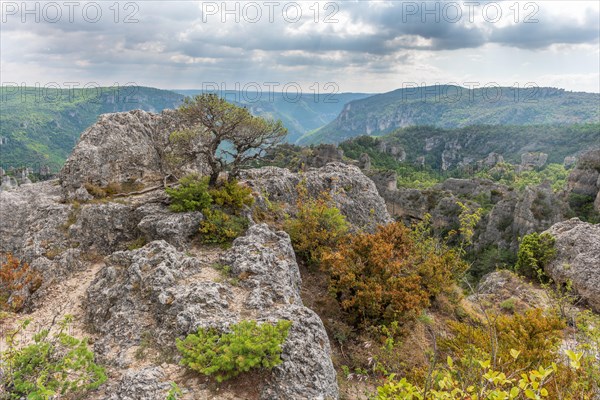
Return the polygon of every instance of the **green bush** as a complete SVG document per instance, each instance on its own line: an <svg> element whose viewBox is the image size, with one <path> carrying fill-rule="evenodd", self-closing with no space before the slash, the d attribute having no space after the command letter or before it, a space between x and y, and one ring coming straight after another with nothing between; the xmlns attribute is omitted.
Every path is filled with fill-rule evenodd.
<svg viewBox="0 0 600 400"><path fill-rule="evenodd" d="M166 192L171 198L170 209L175 212L201 211L205 218L201 223L199 231L203 234L201 239L203 243L221 244L229 242L243 233L248 228L248 219L239 215L244 206L249 206L253 204L252 189L241 185L234 180L223 183L218 187L209 188L209 177L200 177L197 173L186 176L179 180L179 187L171 189L167 187Z"/></svg>
<svg viewBox="0 0 600 400"><path fill-rule="evenodd" d="M209 181L208 177L202 177L197 174L191 174L184 177L179 180L179 186L175 188L167 188L166 192L171 199L170 209L174 212L180 212L201 211L208 207L213 203L213 199L209 191Z"/></svg>
<svg viewBox="0 0 600 400"><path fill-rule="evenodd" d="M554 247L555 239L549 234L545 233L541 234L536 233L532 233L525 236L521 239L515 267L515 271L520 274L529 278L538 279L543 282L548 281L543 269L555 256L556 252Z"/></svg>
<svg viewBox="0 0 600 400"><path fill-rule="evenodd" d="M215 204L234 213L238 213L245 206L250 206L254 203L254 199L252 196L252 189L246 186L240 185L236 180L232 180L223 183L220 187L214 188L209 191Z"/></svg>
<svg viewBox="0 0 600 400"><path fill-rule="evenodd" d="M284 224L284 229L290 236L294 250L299 257L309 264L318 264L324 251L332 250L348 233L349 225L337 207L332 206L330 197L326 192L317 198L309 198L305 184L298 184L297 213L295 217L287 219Z"/></svg>
<svg viewBox="0 0 600 400"><path fill-rule="evenodd" d="M71 394L81 395L85 391L98 388L107 379L104 368L94 363L94 354L88 347L87 339L80 340L65 333L73 318L69 316L59 323L57 332L50 333L50 329L44 329L33 335L33 343L23 346L18 342L17 337L28 325L30 321L25 321L20 328L8 335L6 340L8 349L2 353L0 364L0 380L2 384L0 392L8 393L9 399L48 399Z"/></svg>
<svg viewBox="0 0 600 400"><path fill-rule="evenodd" d="M202 235L201 239L203 243L212 244L224 244L229 242L244 233L248 226L248 220L246 217L228 214L219 209L204 209L203 212L204 216L204 220L201 221L199 230Z"/></svg>
<svg viewBox="0 0 600 400"><path fill-rule="evenodd" d="M183 357L180 364L187 366L193 370L208 376L214 375L218 383L255 368L265 368L269 369L281 363L282 345L285 341L292 323L286 320L279 320L276 325L265 323L258 325L256 321L244 321L230 326L231 331L227 333L221 333L214 329L199 329L197 333L188 335L184 340L177 339L176 345Z"/></svg>

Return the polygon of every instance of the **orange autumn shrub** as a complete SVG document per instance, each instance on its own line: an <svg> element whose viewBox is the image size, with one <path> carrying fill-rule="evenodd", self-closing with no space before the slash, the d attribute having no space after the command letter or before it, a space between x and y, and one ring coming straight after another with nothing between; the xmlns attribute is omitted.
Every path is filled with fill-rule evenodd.
<svg viewBox="0 0 600 400"><path fill-rule="evenodd" d="M0 310L18 311L24 306L25 296L34 292L41 286L41 276L30 268L28 264L17 259L12 254L8 253L5 257L5 261L0 264Z"/></svg>
<svg viewBox="0 0 600 400"><path fill-rule="evenodd" d="M342 243L337 250L326 253L322 258L322 265L330 275L330 289L355 325L363 323L368 325L387 324L393 321L409 320L419 315L423 309L429 306L434 298L442 292L450 290L456 276L466 270L466 266L457 253L433 239L418 235L399 222L379 227L375 234L362 233L354 236L346 243Z"/></svg>

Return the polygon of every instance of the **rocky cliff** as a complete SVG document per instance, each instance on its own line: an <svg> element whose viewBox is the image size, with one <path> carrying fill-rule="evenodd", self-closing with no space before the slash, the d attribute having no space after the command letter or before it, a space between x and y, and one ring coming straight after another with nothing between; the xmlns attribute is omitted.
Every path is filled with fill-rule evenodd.
<svg viewBox="0 0 600 400"><path fill-rule="evenodd" d="M169 112L158 114L134 111L104 116L84 133L57 180L23 185L12 191L0 191L0 251L13 253L42 275L42 285L34 294L24 293L24 317L46 322L68 313L76 318L75 333L90 337L99 360L108 367L109 381L89 397L100 399L163 399L172 381L183 382L184 399L211 398L284 399L334 399L338 397L336 374L332 363L329 339L319 316L303 305L301 295L302 281L289 236L264 224L254 224L227 249L199 245L195 239L202 216L200 212L173 213L168 210L168 198L159 184L156 189L111 199L93 200L87 191L86 184L101 187L134 181L151 189L167 172L162 162L162 151L168 131L178 125ZM200 375L190 376L179 364L174 341L202 327L213 327L225 332L230 325L246 319L268 322L285 319L293 322L282 353L283 363L269 371L242 376L220 386ZM310 194L330 193L334 202L355 228L370 230L391 219L375 186L358 168L340 163L333 163L298 174L283 169L265 168L245 171L241 179L253 189L258 208L269 198L285 204L293 212L299 181L304 180Z"/></svg>

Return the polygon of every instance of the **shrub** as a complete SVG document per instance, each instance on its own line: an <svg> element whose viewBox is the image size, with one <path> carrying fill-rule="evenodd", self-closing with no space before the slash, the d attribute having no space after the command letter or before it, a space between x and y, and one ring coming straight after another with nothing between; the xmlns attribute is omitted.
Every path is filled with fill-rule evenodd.
<svg viewBox="0 0 600 400"><path fill-rule="evenodd" d="M191 174L185 176L179 180L179 186L175 188L166 188L166 192L171 199L170 209L174 212L180 212L201 211L208 207L212 204L213 200L209 191L208 177L201 177L197 174Z"/></svg>
<svg viewBox="0 0 600 400"><path fill-rule="evenodd" d="M51 329L44 329L36 333L33 337L33 343L23 346L18 342L17 337L20 332L28 327L29 321L25 321L20 328L8 335L7 340L8 350L2 353L2 358L0 364L0 377L4 391L9 394L11 399L48 399L71 394L81 394L85 391L98 388L107 379L104 368L94 363L94 354L88 347L87 339L80 340L66 333L72 318L68 316L58 324L58 329L55 333L51 333Z"/></svg>
<svg viewBox="0 0 600 400"><path fill-rule="evenodd" d="M502 366L510 361L514 367L525 369L535 365L546 365L555 361L556 353L561 343L565 322L553 315L545 315L541 309L531 309L522 314L502 315L492 318L487 323L473 323L449 322L451 337L439 340L438 345L441 351L454 358L462 359L469 356L481 357L492 360L492 367L508 373ZM511 349L519 351L521 355L518 360L514 361L510 353ZM468 371L471 365L463 364L463 376L468 377Z"/></svg>
<svg viewBox="0 0 600 400"><path fill-rule="evenodd" d="M28 264L17 259L10 253L6 255L6 261L0 264L0 311L20 311L24 305L25 300L25 296L34 292L41 286L42 280L41 276L30 268Z"/></svg>
<svg viewBox="0 0 600 400"><path fill-rule="evenodd" d="M377 400L435 400L468 399L494 400L501 399L540 399L548 397L548 390L544 387L548 385L548 380L556 370L556 365L528 370L528 373L520 373L520 379L516 378L518 370L513 374L508 375L491 368L489 360L475 360L476 369L480 378L477 383L473 385L466 384L455 367L453 360L449 357L445 366L430 373L431 383L423 387L412 384L405 378L395 382L393 374L387 383L377 388ZM515 350L513 358L517 359L520 355Z"/></svg>
<svg viewBox="0 0 600 400"><path fill-rule="evenodd" d="M205 375L214 375L218 383L255 368L265 368L269 369L281 363L282 344L286 341L291 321L281 320L275 325L265 323L258 325L256 321L244 321L230 326L231 331L227 333L220 333L214 329L199 329L197 333L188 335L184 340L177 339L177 347L183 356L181 364Z"/></svg>
<svg viewBox="0 0 600 400"><path fill-rule="evenodd" d="M336 207L331 205L331 197L324 192L317 198L310 198L304 183L297 185L298 192L297 213L294 218L288 218L284 224L284 229L290 236L296 254L307 263L313 265L318 263L324 251L333 249L348 233L349 226L345 218Z"/></svg>
<svg viewBox="0 0 600 400"><path fill-rule="evenodd" d="M240 185L236 180L232 180L223 183L220 187L214 188L209 191L215 204L233 213L238 213L245 206L250 206L254 203L254 199L252 196L252 189L246 186Z"/></svg>
<svg viewBox="0 0 600 400"><path fill-rule="evenodd" d="M387 323L397 320L411 319L419 315L422 309L430 305L430 301L443 291L449 290L455 277L466 270L466 266L455 251L442 246L432 239L424 239L421 231L414 233L399 222L379 227L375 234L358 234L351 238L349 243L341 244L337 251L329 252L323 256L323 265L330 275L330 289L340 303L341 307L355 318L354 323L361 322L370 324Z"/></svg>
<svg viewBox="0 0 600 400"><path fill-rule="evenodd" d="M201 221L199 230L202 235L202 242L210 244L224 244L229 242L244 233L248 226L248 219L245 217L227 214L219 209L206 209L202 211L205 219Z"/></svg>
<svg viewBox="0 0 600 400"><path fill-rule="evenodd" d="M544 267L555 257L556 251L554 247L555 239L549 234L545 233L541 234L536 233L532 233L525 236L521 239L515 267L515 271L520 274L529 278L538 279L543 282L548 281L544 271Z"/></svg>

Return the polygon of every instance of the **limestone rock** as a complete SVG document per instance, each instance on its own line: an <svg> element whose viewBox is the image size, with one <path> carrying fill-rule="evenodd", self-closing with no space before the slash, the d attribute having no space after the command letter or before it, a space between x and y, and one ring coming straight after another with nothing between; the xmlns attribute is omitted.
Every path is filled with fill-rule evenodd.
<svg viewBox="0 0 600 400"><path fill-rule="evenodd" d="M67 197L72 199L74 191L88 183L104 188L109 184L130 184L134 182L145 184L152 184L162 181L163 177L170 172L165 157L168 150L168 137L170 133L184 126L173 110L166 110L159 114L150 113L140 110L101 115L96 123L84 132L59 174L59 179ZM204 164L198 159L193 168L203 170Z"/></svg>
<svg viewBox="0 0 600 400"><path fill-rule="evenodd" d="M154 400L166 398L166 394L170 388L170 383L165 381L166 377L159 367L148 367L140 370L133 370L127 371L120 382L104 400Z"/></svg>
<svg viewBox="0 0 600 400"><path fill-rule="evenodd" d="M320 169L309 169L301 174L293 173L286 169L274 167L267 167L242 171L241 178L261 196L268 194L270 202L281 202L287 205L295 205L297 197L297 185L304 179L310 196L318 196L324 192L329 193L339 210L355 228L373 231L377 225L391 222L391 218L386 208L384 200L380 197L373 182L361 172L359 168L341 163L331 163ZM259 198L258 206L265 201Z"/></svg>
<svg viewBox="0 0 600 400"><path fill-rule="evenodd" d="M524 170L543 167L545 165L548 158L548 154L540 152L537 153L531 152L521 154L521 163L520 167Z"/></svg>
<svg viewBox="0 0 600 400"><path fill-rule="evenodd" d="M100 358L111 365L123 368L132 367L134 350L139 346L143 332L149 332L161 348L173 348L176 337L183 337L201 327L212 327L225 332L230 325L244 319L256 319L260 322L274 322L280 318L293 321L282 355L283 363L272 370L260 387L261 398L338 398L338 392L335 373L330 357L331 351L323 324L315 313L303 306L300 296L300 276L288 235L282 232L273 232L265 224L251 226L245 236L236 239L230 249L216 259L209 254L190 257L180 252L165 241L154 241L137 250L116 252L106 258L106 264L87 291L85 310L87 323L102 336L95 342L95 349ZM229 262L232 276L240 283L235 287L214 270L214 261ZM158 374L155 379L157 386L144 383L143 390L159 390L165 382ZM138 379L132 375L124 377L118 387L126 390L128 379ZM141 381L146 382L144 376L155 375L144 372Z"/></svg>
<svg viewBox="0 0 600 400"><path fill-rule="evenodd" d="M199 224L204 219L201 212L172 213L166 206L158 204L147 204L136 209L136 214L142 215L137 228L144 236L147 241L164 240L180 249L184 248L190 243L192 236L198 232Z"/></svg>
<svg viewBox="0 0 600 400"><path fill-rule="evenodd" d="M101 204L90 204L82 205L76 221L69 229L71 237L76 238L77 242L84 248L91 248L105 255L122 248L126 242L135 240L137 236L136 227L139 221L134 213L134 208L128 205L110 202Z"/></svg>
<svg viewBox="0 0 600 400"><path fill-rule="evenodd" d="M580 158L575 169L569 175L567 186L567 193L576 195L589 197L591 201L594 201L594 207L597 212L600 212L600 149L585 152Z"/></svg>
<svg viewBox="0 0 600 400"><path fill-rule="evenodd" d="M563 283L571 279L575 292L590 305L594 311L600 312L600 226L582 222L577 217L569 220L555 224L547 232L556 238L555 246L557 251L557 256L545 269L546 273L556 281Z"/></svg>
<svg viewBox="0 0 600 400"><path fill-rule="evenodd" d="M221 263L230 267L232 272L237 276L247 277L241 280L241 285L249 289L250 293L246 301L247 307L264 310L278 303L303 305L300 297L301 277L289 236L284 232L273 232L265 224L258 224L251 227L245 236L236 239L232 247L221 259Z"/></svg>

